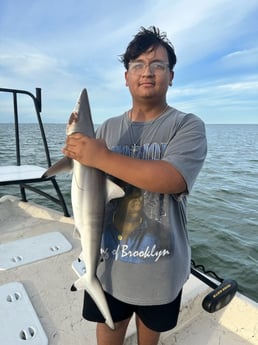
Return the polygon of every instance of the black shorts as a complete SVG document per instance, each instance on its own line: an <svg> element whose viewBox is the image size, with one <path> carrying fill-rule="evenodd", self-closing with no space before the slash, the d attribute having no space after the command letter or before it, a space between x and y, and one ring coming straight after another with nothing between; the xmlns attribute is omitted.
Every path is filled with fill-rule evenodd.
<svg viewBox="0 0 258 345"><path fill-rule="evenodd" d="M120 301L115 298L109 294L105 293L106 297L114 323L122 321L131 317L135 313L147 327L154 331L158 332L162 332L170 330L176 326L178 318L180 307L181 300L182 290L181 290L176 299L168 304L149 306L141 306L129 304ZM100 323L104 323L105 321L103 317L95 303L88 294L89 293L85 292L84 299L83 311L82 315L86 320Z"/></svg>

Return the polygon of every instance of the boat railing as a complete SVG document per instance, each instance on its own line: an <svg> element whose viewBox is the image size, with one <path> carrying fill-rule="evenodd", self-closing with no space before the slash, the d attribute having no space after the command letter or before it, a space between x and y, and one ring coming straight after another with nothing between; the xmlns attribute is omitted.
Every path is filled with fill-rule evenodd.
<svg viewBox="0 0 258 345"><path fill-rule="evenodd" d="M12 104L13 120L9 121L14 124L15 145L16 159L15 157L16 164L4 165L4 167L0 161L0 185L19 185L20 188L21 200L25 202L27 201L26 189L36 193L48 199L61 207L65 216L69 217L69 214L65 200L55 177L42 178L45 169L37 165L23 164L22 159L20 141L20 124L18 106L18 95L27 95L32 99L37 121L39 128L45 154L46 162L49 168L51 165L51 161L49 149L41 116L42 107L41 88L36 88L36 92L34 96L30 91L5 88L0 88L0 93L8 93L12 95ZM54 197L39 187L39 183L44 183L48 181L51 182L54 189L58 197ZM4 151L9 150L3 147Z"/></svg>

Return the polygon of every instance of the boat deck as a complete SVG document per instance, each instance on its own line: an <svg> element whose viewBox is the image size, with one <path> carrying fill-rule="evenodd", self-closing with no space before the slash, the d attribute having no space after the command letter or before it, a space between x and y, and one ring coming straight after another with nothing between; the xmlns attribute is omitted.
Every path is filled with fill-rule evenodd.
<svg viewBox="0 0 258 345"><path fill-rule="evenodd" d="M80 242L73 238L73 219L65 217L60 213L29 203L24 203L13 197L2 197L0 201L0 245L48 233L61 232L71 245L72 249L57 255L31 263L7 269L2 269L0 261L0 287L11 282L19 282L23 285L32 304L48 340L47 345L68 345L76 343L78 345L96 345L95 334L95 324L86 321L82 318L81 313L83 298L83 292L71 292L70 287L76 278L76 274L70 266L80 253ZM238 293L227 307L213 314L206 313L201 307L202 299L211 289L192 275L184 288L183 301L178 326L172 331L163 333L160 340L160 345L184 345L188 344L205 345L223 345L258 344L258 304ZM12 322L7 326L0 319L0 325L4 325L5 329L1 333L14 332L17 342L5 342L9 345L21 344L21 332L20 325L14 313ZM127 345L137 344L134 323L132 319L125 343ZM42 345L46 343L40 342L36 331L28 343ZM34 325L23 324L23 329Z"/></svg>

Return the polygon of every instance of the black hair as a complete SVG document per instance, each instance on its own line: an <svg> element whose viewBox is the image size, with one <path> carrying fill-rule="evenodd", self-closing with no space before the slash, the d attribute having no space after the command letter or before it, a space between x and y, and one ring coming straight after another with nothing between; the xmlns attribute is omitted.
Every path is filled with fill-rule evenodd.
<svg viewBox="0 0 258 345"><path fill-rule="evenodd" d="M143 27L141 27L139 32L135 35L133 40L129 44L124 54L120 56L120 60L124 65L125 69L128 70L129 63L130 61L138 58L141 54L145 52L151 48L155 48L159 46L163 46L166 49L168 56L170 70L174 70L173 69L177 61L175 51L173 46L167 37L166 33L161 33L158 27L152 26L147 29Z"/></svg>

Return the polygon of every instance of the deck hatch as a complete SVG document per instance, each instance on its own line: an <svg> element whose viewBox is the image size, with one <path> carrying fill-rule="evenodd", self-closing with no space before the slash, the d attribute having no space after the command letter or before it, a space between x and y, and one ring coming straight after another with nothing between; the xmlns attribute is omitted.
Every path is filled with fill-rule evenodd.
<svg viewBox="0 0 258 345"><path fill-rule="evenodd" d="M61 254L66 252L72 249L72 245L68 241L60 232L49 232L44 234L27 238L14 241L6 243L0 245L0 270L6 270L23 265L27 264Z"/></svg>
<svg viewBox="0 0 258 345"><path fill-rule="evenodd" d="M48 345L48 339L25 289L23 285L19 282L13 282L0 286L0 322L1 326L0 339L0 344L16 345L20 344L43 345Z"/></svg>

